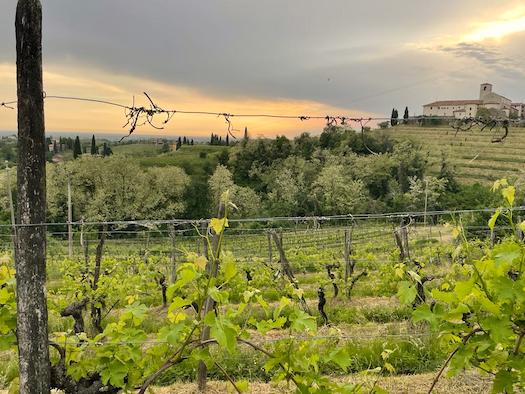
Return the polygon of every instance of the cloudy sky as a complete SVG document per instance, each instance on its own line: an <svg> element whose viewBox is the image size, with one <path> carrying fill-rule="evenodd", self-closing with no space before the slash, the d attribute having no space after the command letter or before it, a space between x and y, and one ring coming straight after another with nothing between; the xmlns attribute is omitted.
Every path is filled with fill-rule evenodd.
<svg viewBox="0 0 525 394"><path fill-rule="evenodd" d="M456 99L477 98L480 82L494 82L496 91L516 101L525 101L525 4L521 1L466 0L433 2L410 0L263 0L209 0L193 1L171 0L42 0L44 16L44 67L45 89L48 95L69 95L107 99L129 105L135 95L138 103L143 103L142 92L147 91L161 106L175 109L238 113L263 113L323 115L330 114L388 116L393 106L403 110L407 105L413 114L421 114L423 104L438 99ZM47 131L123 132L123 112L110 107L84 103L68 103L48 100L46 104ZM15 41L14 30L15 0L0 0L0 102L15 98ZM207 135L211 132L226 133L224 119L176 115L163 132L142 127L139 133ZM243 129L247 125L252 135L295 134L299 132L321 130L323 123L258 119L234 119L234 128ZM16 112L0 107L0 130L15 130Z"/></svg>

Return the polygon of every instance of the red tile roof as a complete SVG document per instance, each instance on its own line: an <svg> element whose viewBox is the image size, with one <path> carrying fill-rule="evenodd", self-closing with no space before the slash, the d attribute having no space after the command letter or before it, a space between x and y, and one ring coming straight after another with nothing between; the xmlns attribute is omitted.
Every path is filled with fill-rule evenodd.
<svg viewBox="0 0 525 394"><path fill-rule="evenodd" d="M424 107L431 106L447 106L462 105L475 104L479 105L483 104L483 100L446 100L444 101L437 101L424 105Z"/></svg>

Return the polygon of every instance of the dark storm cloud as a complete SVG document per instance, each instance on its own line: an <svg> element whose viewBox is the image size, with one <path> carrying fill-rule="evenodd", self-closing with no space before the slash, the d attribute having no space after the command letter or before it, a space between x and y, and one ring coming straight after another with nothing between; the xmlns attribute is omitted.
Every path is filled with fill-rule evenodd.
<svg viewBox="0 0 525 394"><path fill-rule="evenodd" d="M442 1L435 3L410 0L370 0L366 2L350 0L271 0L259 1L237 0L209 1L147 0L43 0L44 14L44 56L47 64L91 66L114 73L122 73L195 88L217 96L299 99L316 100L327 104L379 112L388 111L394 103L418 106L429 97L428 88L435 84L437 78L449 78L446 71L451 71L446 57L461 51L487 64L499 61L494 54L467 47L433 53L409 48L406 44L417 42L427 37L441 36L452 27L459 26L473 16L472 9L481 10L494 4L489 0ZM15 0L0 0L4 11L0 16L0 61L14 63L14 40L13 25ZM480 76L470 75L462 89L470 89ZM460 88L443 85L442 93L461 92ZM453 21L449 18L452 11L456 15Z"/></svg>

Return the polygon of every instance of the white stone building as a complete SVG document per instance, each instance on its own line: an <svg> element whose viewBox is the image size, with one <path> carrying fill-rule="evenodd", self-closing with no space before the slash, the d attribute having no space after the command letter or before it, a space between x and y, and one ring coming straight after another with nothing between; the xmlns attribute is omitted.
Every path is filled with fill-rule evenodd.
<svg viewBox="0 0 525 394"><path fill-rule="evenodd" d="M514 103L509 99L503 96L493 92L493 85L489 83L483 83L480 87L479 99L467 100L454 100L436 101L423 106L423 116L429 116L450 117L460 119L462 118L475 117L479 108L495 109L503 111L508 117L512 113L522 117L525 113L525 104L518 103Z"/></svg>

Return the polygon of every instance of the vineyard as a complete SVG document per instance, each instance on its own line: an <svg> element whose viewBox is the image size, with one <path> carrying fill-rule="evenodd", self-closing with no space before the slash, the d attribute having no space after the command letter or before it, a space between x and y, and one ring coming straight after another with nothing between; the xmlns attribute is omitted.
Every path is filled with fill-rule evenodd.
<svg viewBox="0 0 525 394"><path fill-rule="evenodd" d="M457 381L443 378L436 386L436 392L461 392L488 391L495 373L495 389L521 388L522 328L524 289L520 287L524 245L510 239L521 234L514 222L523 209L511 207L514 201L513 186L504 187L508 209L455 212L435 212L301 218L227 219L228 203L224 198L218 217L207 221L155 221L84 223L64 224L47 224L47 282L53 387L69 392L129 391L168 386L183 391L182 382L196 382L202 389L208 380L229 382L208 384L218 390L253 391L264 382L274 382L262 391L333 392L345 393L398 391L414 389L427 391L436 372L447 363L456 374L469 365L479 372L463 375L464 387ZM0 383L16 393L17 365L14 349L14 301L11 227L2 227L3 255L1 270L1 344ZM473 270L479 264L485 268L479 279L488 274L486 294L477 287ZM428 385L421 388L421 380L394 380L405 375L427 376ZM490 259L497 259L496 273L487 269ZM510 302L518 301L512 311L507 309ZM469 298L453 298L460 291ZM500 290L504 297L490 297ZM510 314L508 323L503 312ZM489 320L492 313L498 321Z"/></svg>
<svg viewBox="0 0 525 394"><path fill-rule="evenodd" d="M494 144L487 144L487 133L474 130L464 133L457 133L449 127L413 127L401 125L388 132L392 137L398 139L410 139L424 145L424 149L428 154L431 173L439 173L440 164L444 155L450 160L451 164L455 166L458 173L458 180L465 183L473 183L478 182L482 184L491 185L495 180L512 176L520 176L523 170L524 134L524 128L514 127L512 133L504 143Z"/></svg>
<svg viewBox="0 0 525 394"><path fill-rule="evenodd" d="M369 116L385 104L366 111L350 110L346 105L413 88L388 86L406 80L401 70L415 76L430 68L413 63L422 48L395 35L381 35L381 44L369 42L370 33L338 30L379 19L375 9L373 20L353 5L346 13L341 3L333 16L364 15L349 23L314 23L329 7L274 5L265 21L267 3L236 20L230 18L250 7L199 5L193 17L183 11L186 4L127 2L124 8L107 1L90 11L95 2L77 2L43 9L40 0L18 0L14 15L14 47L2 50L17 56L4 62L16 86L0 107L16 134L1 139L0 150L6 166L0 177L0 394L207 393L383 394L388 393L525 393L525 193L521 189L522 140L525 105L492 92L492 84L481 84L480 100L455 101L415 117L406 103L402 119L394 106L391 116ZM495 47L483 45L525 30L522 20L508 11L495 24L461 20L461 25L486 26L485 30L466 32L456 46L423 49L443 55L470 58L510 75L519 64L505 54ZM46 135L46 128L65 130L68 123L75 130L96 130L89 139ZM385 67L395 47L414 64ZM119 138L97 139L94 133L115 128L109 120L119 121ZM139 130L162 131L157 140L134 140ZM50 43L46 65L42 64L43 42ZM199 135L167 137L178 129ZM185 117L203 119L195 127L183 122ZM340 47L339 36L360 44ZM86 37L75 37L85 21L88 27ZM361 81L345 82L337 69ZM212 38L228 45L204 46ZM438 44L420 25L418 33ZM55 15L43 29L43 15ZM260 138L268 126L274 138ZM469 67L469 74L492 75ZM220 121L224 129L218 132L211 121ZM399 23L391 8L386 16ZM241 26L250 28L238 32L226 30ZM320 38L334 27L333 37ZM383 62L379 68L371 60L376 57ZM61 64L70 75L52 67ZM212 130L209 140L202 133Z"/></svg>

